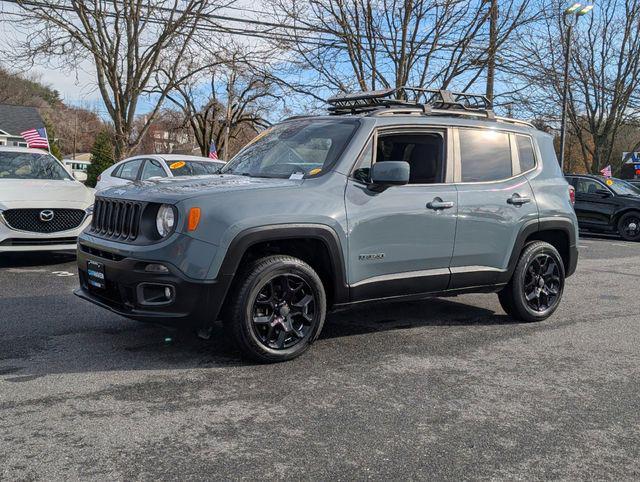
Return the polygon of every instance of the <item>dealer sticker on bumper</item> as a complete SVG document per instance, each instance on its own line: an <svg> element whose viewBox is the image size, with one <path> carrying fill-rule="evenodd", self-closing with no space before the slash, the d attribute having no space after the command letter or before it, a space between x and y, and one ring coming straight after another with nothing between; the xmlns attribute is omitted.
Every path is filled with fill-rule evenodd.
<svg viewBox="0 0 640 482"><path fill-rule="evenodd" d="M103 289L106 287L105 280L105 275L104 264L96 261L89 260L87 263L87 267L88 281L90 285L96 288Z"/></svg>

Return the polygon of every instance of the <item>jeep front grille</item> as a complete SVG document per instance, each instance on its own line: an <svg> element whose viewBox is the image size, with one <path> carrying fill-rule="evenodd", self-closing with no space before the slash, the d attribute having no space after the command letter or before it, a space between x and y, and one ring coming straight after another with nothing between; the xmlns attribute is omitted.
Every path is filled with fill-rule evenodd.
<svg viewBox="0 0 640 482"><path fill-rule="evenodd" d="M95 203L91 228L91 232L96 235L107 238L132 241L137 238L139 230L140 218L142 210L142 203L125 200L102 198L96 198Z"/></svg>
<svg viewBox="0 0 640 482"><path fill-rule="evenodd" d="M72 230L79 227L85 218L86 214L84 210L76 209L44 209L9 209L2 212L2 216L9 228L19 231L39 233L52 233Z"/></svg>

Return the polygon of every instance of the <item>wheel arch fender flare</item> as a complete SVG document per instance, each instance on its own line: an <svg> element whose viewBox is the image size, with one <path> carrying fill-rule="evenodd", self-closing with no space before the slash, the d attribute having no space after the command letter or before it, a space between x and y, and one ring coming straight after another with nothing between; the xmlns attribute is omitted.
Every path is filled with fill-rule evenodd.
<svg viewBox="0 0 640 482"><path fill-rule="evenodd" d="M505 274L504 282L510 280L515 270L520 254L524 248L528 239L535 234L552 231L564 233L567 236L569 252L567 254L569 258L566 268L567 277L574 273L577 260L577 241L575 225L575 221L569 218L554 217L552 218L542 218L530 221L522 226L517 237L509 259L508 268Z"/></svg>
<svg viewBox="0 0 640 482"><path fill-rule="evenodd" d="M620 219L625 215L631 212L636 212L639 216L640 214L640 206L626 206L615 213L613 217L614 221L614 228L616 228L617 229Z"/></svg>
<svg viewBox="0 0 640 482"><path fill-rule="evenodd" d="M224 300L244 256L253 245L271 241L281 241L291 239L314 239L322 242L329 253L332 272L332 278L335 302L340 303L348 301L349 291L346 280L346 266L340 238L332 227L321 224L296 223L298 224L284 224L266 225L249 228L238 233L230 243L226 252L218 273L217 277L223 291Z"/></svg>

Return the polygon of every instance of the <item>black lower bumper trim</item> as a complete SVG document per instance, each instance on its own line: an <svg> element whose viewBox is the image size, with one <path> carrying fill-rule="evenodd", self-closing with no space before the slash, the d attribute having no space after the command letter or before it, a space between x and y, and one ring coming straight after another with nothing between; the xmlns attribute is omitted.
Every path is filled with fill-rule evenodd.
<svg viewBox="0 0 640 482"><path fill-rule="evenodd" d="M145 272L146 264L158 262L127 258L117 260L100 257L79 249L78 254L78 267L80 286L73 294L119 315L132 319L169 325L189 326L197 328L209 325L217 319L222 304L224 293L220 283L215 280L209 281L198 281L186 278L178 269L169 264L164 263L170 272L162 274ZM170 287L172 295L169 303L150 303L149 300L139 299L145 292L138 287L151 284ZM93 261L104 265L104 288L98 288L91 284L87 270L87 261Z"/></svg>

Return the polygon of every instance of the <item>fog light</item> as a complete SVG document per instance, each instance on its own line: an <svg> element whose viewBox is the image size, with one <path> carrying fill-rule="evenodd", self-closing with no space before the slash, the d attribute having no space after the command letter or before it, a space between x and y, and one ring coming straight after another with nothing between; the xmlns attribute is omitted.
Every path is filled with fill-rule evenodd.
<svg viewBox="0 0 640 482"><path fill-rule="evenodd" d="M175 301L175 288L169 285L150 283L142 283L137 286L137 301L142 305L166 305Z"/></svg>
<svg viewBox="0 0 640 482"><path fill-rule="evenodd" d="M149 264L145 267L145 271L148 272L159 274L164 274L169 273L169 269L164 265L160 264Z"/></svg>

